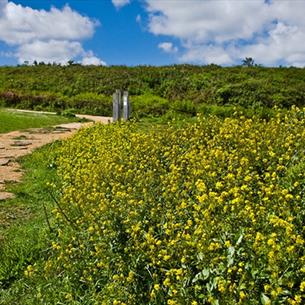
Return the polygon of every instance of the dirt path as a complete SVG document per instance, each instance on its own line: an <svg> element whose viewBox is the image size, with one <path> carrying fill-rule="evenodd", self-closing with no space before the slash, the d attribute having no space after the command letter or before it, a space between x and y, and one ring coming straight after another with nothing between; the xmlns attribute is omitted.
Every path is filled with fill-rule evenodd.
<svg viewBox="0 0 305 305"><path fill-rule="evenodd" d="M92 116L86 115L77 115L77 117L91 120L94 122L79 123L71 123L59 125L49 128L30 129L22 131L15 131L4 134L0 134L0 201L15 197L12 193L5 191L5 182L19 182L22 177L22 171L17 159L22 156L29 154L35 149L54 141L64 139L74 134L79 128L86 127L96 122L105 124L111 122L111 118L107 117Z"/></svg>

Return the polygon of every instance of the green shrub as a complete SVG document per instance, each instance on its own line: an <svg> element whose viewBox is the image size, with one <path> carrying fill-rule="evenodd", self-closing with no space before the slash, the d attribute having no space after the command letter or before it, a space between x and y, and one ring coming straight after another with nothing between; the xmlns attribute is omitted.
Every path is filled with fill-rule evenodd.
<svg viewBox="0 0 305 305"><path fill-rule="evenodd" d="M156 96L148 94L147 95L135 96L134 96L130 98L131 102L131 105L132 115L136 117L155 116L161 116L165 114L170 108L170 104L169 101L163 98Z"/></svg>

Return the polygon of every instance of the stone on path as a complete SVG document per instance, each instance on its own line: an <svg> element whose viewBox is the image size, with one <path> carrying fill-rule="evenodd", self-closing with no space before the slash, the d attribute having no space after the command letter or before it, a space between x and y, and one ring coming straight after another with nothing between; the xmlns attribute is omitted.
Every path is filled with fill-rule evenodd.
<svg viewBox="0 0 305 305"><path fill-rule="evenodd" d="M32 142L28 141L23 141L25 140L19 141L21 140L17 140L12 144L10 145L12 146L23 147L28 146L32 144Z"/></svg>
<svg viewBox="0 0 305 305"><path fill-rule="evenodd" d="M0 201L1 201L14 198L15 197L13 193L5 192L0 192Z"/></svg>
<svg viewBox="0 0 305 305"><path fill-rule="evenodd" d="M13 149L18 150L27 150L28 148L28 146L12 146Z"/></svg>
<svg viewBox="0 0 305 305"><path fill-rule="evenodd" d="M1 159L0 157L0 166L6 166L10 161L10 159L5 158L7 159Z"/></svg>

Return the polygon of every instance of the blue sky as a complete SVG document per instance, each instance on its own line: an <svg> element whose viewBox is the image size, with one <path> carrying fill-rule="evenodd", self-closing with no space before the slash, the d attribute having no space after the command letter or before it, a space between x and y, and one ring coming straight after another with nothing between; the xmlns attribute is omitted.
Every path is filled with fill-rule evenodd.
<svg viewBox="0 0 305 305"><path fill-rule="evenodd" d="M160 50L157 46L161 39L146 31L144 27L137 22L137 16L143 13L143 3L136 1L131 2L130 4L120 8L114 6L110 0L88 0L66 1L33 1L15 1L15 3L19 3L23 5L38 9L49 9L52 5L59 8L63 8L67 4L74 10L80 12L80 14L85 15L100 22L100 25L96 27L95 32L92 38L84 40L83 44L84 48L92 50L102 58L108 65L137 65L139 64L160 65L174 62L172 58ZM46 5L44 2L48 2Z"/></svg>
<svg viewBox="0 0 305 305"><path fill-rule="evenodd" d="M288 1L282 0L172 0L46 0L0 0L0 65L13 65L27 61L59 62L65 64L70 58L83 64L132 65L165 65L177 63L236 65L245 57L253 57L256 63L268 66L286 65L305 66L305 1L299 0Z"/></svg>

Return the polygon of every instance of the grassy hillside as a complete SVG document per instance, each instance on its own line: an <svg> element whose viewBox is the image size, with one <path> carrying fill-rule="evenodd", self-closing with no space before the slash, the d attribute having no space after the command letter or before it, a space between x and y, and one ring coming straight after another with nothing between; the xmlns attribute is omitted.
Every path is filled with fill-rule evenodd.
<svg viewBox="0 0 305 305"><path fill-rule="evenodd" d="M74 305L119 304L123 305L160 304L184 305L253 304L303 304L305 300L304 264L305 260L304 201L305 128L304 111L290 105L305 106L305 70L293 68L222 68L217 66L125 67L36 66L30 67L0 68L0 86L1 102L4 106L54 110L73 109L84 112L110 115L111 111L111 94L116 89L129 89L134 116L150 118L141 123L99 125L83 130L65 143L47 146L22 160L26 175L23 184L9 186L16 195L15 199L1 203L2 215L0 222L0 304L66 304ZM156 126L154 123L170 117L192 117L198 112L217 115L199 116L186 121L176 120L173 125ZM270 109L275 106L282 109Z"/></svg>
<svg viewBox="0 0 305 305"><path fill-rule="evenodd" d="M52 66L6 67L0 68L0 102L5 106L32 109L43 109L52 110L75 109L82 112L104 115L111 115L112 107L111 96L115 89L129 90L132 100L133 112L134 116L158 116L166 114L175 113L192 116L197 112L205 111L206 105L237 105L248 108L271 107L289 107L293 104L299 106L305 105L305 69L293 68L234 67L224 68L215 65L205 66L178 65L174 66L156 67L145 66L137 67L116 66L112 67L84 67L75 65L66 67Z"/></svg>

